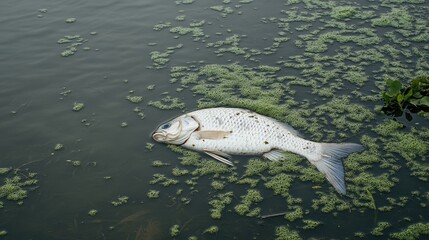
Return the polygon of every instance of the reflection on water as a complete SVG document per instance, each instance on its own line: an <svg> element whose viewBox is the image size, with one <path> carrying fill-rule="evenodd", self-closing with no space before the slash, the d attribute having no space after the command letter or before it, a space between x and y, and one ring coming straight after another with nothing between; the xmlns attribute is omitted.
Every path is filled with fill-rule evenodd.
<svg viewBox="0 0 429 240"><path fill-rule="evenodd" d="M393 119L381 113L382 101L379 94L385 87L384 78L398 79L404 84L410 79L428 73L427 1L329 1L288 1L278 2L226 0L215 3L200 1L150 1L140 2L92 1L88 2L46 1L19 2L4 0L0 5L0 61L0 143L2 156L0 160L0 234L6 239L167 239L178 233L176 239L269 239L295 235L304 238L397 238L427 234L429 193L426 187L428 177L427 158L429 151L428 115L414 115L411 122L401 118ZM268 163L264 160L234 156L237 168L228 168L195 153L154 143L150 136L159 124L185 111L218 105L244 107L289 123L309 139L320 141L360 142L368 149L345 160L349 195L339 197L305 160L291 154L286 162ZM247 202L256 191L264 199L260 202ZM122 197L128 198L120 204L112 204ZM239 210L246 207L250 210L242 216ZM147 196L152 191L159 191L159 195ZM274 216L262 219L258 216Z"/></svg>

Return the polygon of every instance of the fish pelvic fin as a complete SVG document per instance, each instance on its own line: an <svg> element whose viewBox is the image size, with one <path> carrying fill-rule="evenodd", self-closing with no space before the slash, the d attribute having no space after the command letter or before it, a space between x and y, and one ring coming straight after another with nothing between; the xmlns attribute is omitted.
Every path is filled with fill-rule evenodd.
<svg viewBox="0 0 429 240"><path fill-rule="evenodd" d="M272 150L263 154L263 157L268 159L272 161L277 161L282 160L286 158L284 154L284 151L276 149Z"/></svg>
<svg viewBox="0 0 429 240"><path fill-rule="evenodd" d="M204 153L205 153L216 160L220 161L221 162L230 166L234 166L234 164L229 160L231 157L231 156L225 153L218 151L216 151L204 149Z"/></svg>
<svg viewBox="0 0 429 240"><path fill-rule="evenodd" d="M342 194L346 194L346 188L344 176L344 168L343 164L342 159L343 158L354 152L361 152L364 148L362 145L353 143L344 143L340 144L332 143L320 143L320 151L314 159L309 158L310 162L317 167L318 170L324 174L326 178L338 192Z"/></svg>

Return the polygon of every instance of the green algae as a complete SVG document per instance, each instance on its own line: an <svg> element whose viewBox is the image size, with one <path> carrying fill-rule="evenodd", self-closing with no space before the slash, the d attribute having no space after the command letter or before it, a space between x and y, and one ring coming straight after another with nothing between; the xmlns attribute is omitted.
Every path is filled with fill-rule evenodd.
<svg viewBox="0 0 429 240"><path fill-rule="evenodd" d="M172 175L175 176L182 176L187 175L189 174L189 170L185 169L181 169L177 167L176 167L172 169Z"/></svg>
<svg viewBox="0 0 429 240"><path fill-rule="evenodd" d="M290 195L289 191L293 181L294 181L295 177L284 173L281 173L274 176L268 181L264 184L266 188L272 189L276 195L280 195L284 197L289 197Z"/></svg>
<svg viewBox="0 0 429 240"><path fill-rule="evenodd" d="M183 46L183 44L179 44L177 45L172 47L168 47L166 51L162 52L158 51L154 51L150 52L150 57L153 63L153 64L150 68L160 69L165 67L166 64L170 61L169 57L178 49L182 48Z"/></svg>
<svg viewBox="0 0 429 240"><path fill-rule="evenodd" d="M356 7L352 6L339 6L334 8L333 8L331 13L331 17L338 19L341 19L348 18L352 17L358 12Z"/></svg>
<svg viewBox="0 0 429 240"><path fill-rule="evenodd" d="M220 219L222 216L222 212L226 207L228 205L232 203L233 196L234 196L233 192L225 192L227 193L223 193L216 195L214 199L210 200L208 204L213 208L210 208L211 217L214 219Z"/></svg>
<svg viewBox="0 0 429 240"><path fill-rule="evenodd" d="M0 175L6 174L8 173L13 169L11 168L0 168Z"/></svg>
<svg viewBox="0 0 429 240"><path fill-rule="evenodd" d="M127 100L133 103L141 103L143 101L143 97L141 96L136 96L128 95L126 98Z"/></svg>
<svg viewBox="0 0 429 240"><path fill-rule="evenodd" d="M219 230L218 226L211 226L209 227L203 231L203 235L205 233L212 234L216 234Z"/></svg>
<svg viewBox="0 0 429 240"><path fill-rule="evenodd" d="M225 185L223 182L219 181L212 181L211 183L211 187L214 189L219 191L220 190L224 189Z"/></svg>
<svg viewBox="0 0 429 240"><path fill-rule="evenodd" d="M175 237L179 235L181 230L180 231L180 226L176 224L174 225L170 228L170 235L173 237Z"/></svg>
<svg viewBox="0 0 429 240"><path fill-rule="evenodd" d="M248 163L245 166L246 169L245 172L243 176L251 176L255 175L260 174L266 170L267 170L269 166L268 162L258 159L249 159Z"/></svg>
<svg viewBox="0 0 429 240"><path fill-rule="evenodd" d="M147 197L150 199L159 198L160 192L161 191L153 190L149 190L147 194Z"/></svg>
<svg viewBox="0 0 429 240"><path fill-rule="evenodd" d="M260 192L256 190L252 189L248 190L246 194L240 197L241 198L241 202L237 205L234 208L237 214L242 215L248 214L246 215L250 217L258 216L260 212L260 208L257 208L251 209L252 205L253 205L262 201L264 199L263 198Z"/></svg>
<svg viewBox="0 0 429 240"><path fill-rule="evenodd" d="M22 173L17 170L11 174L10 168L3 168L2 175L5 177L1 179L3 183L0 187L0 199L6 199L11 201L15 201L19 203L23 201L28 195L28 191L36 187L38 181L33 174L27 173ZM4 203L2 202L1 206L4 206Z"/></svg>
<svg viewBox="0 0 429 240"><path fill-rule="evenodd" d="M318 226L322 224L322 222L317 221L308 219L305 219L301 221L305 224L303 227L303 229L307 230L310 229L314 229L318 227Z"/></svg>
<svg viewBox="0 0 429 240"><path fill-rule="evenodd" d="M157 173L153 175L153 179L148 183L152 185L157 184L159 184L165 187L167 187L171 185L175 185L179 183L179 181L175 179L169 178L162 174Z"/></svg>
<svg viewBox="0 0 429 240"><path fill-rule="evenodd" d="M91 216L93 216L97 215L98 211L99 210L93 209L92 209L88 211L88 215Z"/></svg>
<svg viewBox="0 0 429 240"><path fill-rule="evenodd" d="M392 238L402 240L414 240L421 239L421 236L429 236L429 223L414 223L416 224L411 224L406 228L399 232L391 233L390 236Z"/></svg>
<svg viewBox="0 0 429 240"><path fill-rule="evenodd" d="M302 208L298 206L294 206L294 211L289 212L284 215L285 219L290 220L288 221L292 222L298 219L302 219L304 214L304 212Z"/></svg>
<svg viewBox="0 0 429 240"><path fill-rule="evenodd" d="M62 146L64 145L59 143L55 145L54 150L54 151L58 151L62 150L64 146Z"/></svg>
<svg viewBox="0 0 429 240"><path fill-rule="evenodd" d="M152 151L155 145L152 143L148 143L150 142L146 143L145 147L148 151Z"/></svg>
<svg viewBox="0 0 429 240"><path fill-rule="evenodd" d="M77 167L81 166L81 161L77 160L66 160L66 162L71 164L72 166Z"/></svg>
<svg viewBox="0 0 429 240"><path fill-rule="evenodd" d="M6 230L0 230L0 237L6 236L8 233Z"/></svg>
<svg viewBox="0 0 429 240"><path fill-rule="evenodd" d="M317 192L317 194L319 198L317 199L313 199L312 202L312 208L316 210L320 209L321 212L325 213L329 213L335 211L343 211L347 210L351 207L349 203L337 197L332 193L326 194L321 192Z"/></svg>
<svg viewBox="0 0 429 240"><path fill-rule="evenodd" d="M377 225L370 233L375 236L382 236L384 234L383 231L392 226L390 223L386 222L380 222L378 223L377 224Z"/></svg>
<svg viewBox="0 0 429 240"><path fill-rule="evenodd" d="M392 27L406 29L412 29L413 27L413 21L414 19L412 15L410 15L406 8L392 8L390 12L383 14L378 18L372 20L372 22L373 26L386 27Z"/></svg>
<svg viewBox="0 0 429 240"><path fill-rule="evenodd" d="M227 173L232 171L228 166L217 161L213 160L208 160L204 162L204 164L199 165L192 173L193 177L194 176L215 175Z"/></svg>
<svg viewBox="0 0 429 240"><path fill-rule="evenodd" d="M79 111L80 111L85 107L84 103L76 102L73 104L73 106L72 110L76 112Z"/></svg>
<svg viewBox="0 0 429 240"><path fill-rule="evenodd" d="M185 108L185 103L183 102L178 98L174 98L170 96L166 96L159 101L149 101L148 105L151 106L164 110L181 109Z"/></svg>
<svg viewBox="0 0 429 240"><path fill-rule="evenodd" d="M290 230L288 226L277 226L275 230L275 236L276 236L275 240L300 240L302 239L297 231L291 230Z"/></svg>
<svg viewBox="0 0 429 240"><path fill-rule="evenodd" d="M305 212L311 216L317 211L334 213L341 211L352 216L356 211L363 212L367 209L384 209L377 204L385 204L386 198L395 194L394 187L398 183L397 172L404 165L401 161L403 157L395 147L399 146L401 137L410 141L415 148L402 154L409 154L417 149L412 161L408 161L406 169L417 166L413 173L424 179L425 171L422 167L425 150L413 141L422 139L424 145L428 139L395 124L387 126L379 118L379 92L384 75L409 75L414 73L412 59L419 50L407 50L411 37L419 36L420 31L394 31L383 35L391 28L381 29L395 25L377 26L378 20L385 17L395 18L388 13L394 11L390 1L384 1L386 14L377 12L379 6L343 5L333 2L289 0L285 5L297 4L295 8L281 11L283 17L268 17L261 20L264 24L276 24L281 32L273 38L273 45L268 49L254 49L246 47L244 36L236 34L232 31L219 32L225 39L207 43L206 48L213 51L221 60L226 57L244 62L227 65L209 64L196 66L197 60L186 66L171 67L171 84L182 84L179 89L196 94L198 108L219 106L242 107L287 122L309 136L312 140L343 141L363 135L360 140L366 148L365 152L353 154L345 160L346 179L348 186L347 200L341 199L331 191L325 193L317 191L313 208ZM319 184L326 180L315 168L301 166L303 158L293 155L285 161L267 162L253 158L246 164L243 175L240 169L233 169L238 175L227 171L211 172L200 175L204 164L199 155L172 149L181 154L178 158L183 165L195 167L194 176L213 175L211 186L216 190L228 189L228 185L247 184L251 187L265 187L291 202L291 219L295 212L299 219L304 218L300 200L293 198L290 189L297 178ZM298 31L299 36L295 43L302 48L298 55L281 58L276 67L251 63L256 55L264 61L263 54L273 54L279 46L274 43L288 43L291 30ZM189 25L173 30L173 35L190 34ZM248 213L261 211L238 203L239 211ZM406 18L406 13L413 15L413 7L404 6L405 12L401 18ZM419 69L428 69L424 63L426 58L420 56ZM214 219L221 218L221 211L210 211ZM211 9L222 13L226 6L218 5ZM397 130L407 135L391 135ZM363 237L366 233L360 232L355 237ZM199 179L188 180L195 185ZM418 19L413 18L410 22L417 23ZM415 42L422 41L423 37L418 37ZM319 189L323 186L315 185L313 189ZM378 28L368 28L369 23ZM281 186L281 177L286 186ZM212 198L215 203L221 200ZM291 228L282 225L287 231ZM385 206L387 212L391 206ZM366 20L360 22L355 19Z"/></svg>
<svg viewBox="0 0 429 240"><path fill-rule="evenodd" d="M126 204L128 202L129 198L128 196L123 196L119 197L114 201L111 202L112 205L116 207Z"/></svg>

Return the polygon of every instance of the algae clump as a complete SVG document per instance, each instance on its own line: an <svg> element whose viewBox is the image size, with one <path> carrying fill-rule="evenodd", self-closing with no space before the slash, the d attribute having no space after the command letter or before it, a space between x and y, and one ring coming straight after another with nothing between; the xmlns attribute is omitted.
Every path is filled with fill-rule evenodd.
<svg viewBox="0 0 429 240"><path fill-rule="evenodd" d="M275 234L276 237L275 240L302 240L302 239L298 233L297 231L290 230L288 226L278 226L280 227L276 227Z"/></svg>

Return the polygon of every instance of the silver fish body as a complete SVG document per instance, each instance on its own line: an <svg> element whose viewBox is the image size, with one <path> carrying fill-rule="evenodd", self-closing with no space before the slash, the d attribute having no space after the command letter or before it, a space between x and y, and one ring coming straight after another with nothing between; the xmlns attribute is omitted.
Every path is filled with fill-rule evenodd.
<svg viewBox="0 0 429 240"><path fill-rule="evenodd" d="M352 143L337 144L333 143L317 143L301 138L296 130L290 126L273 119L245 109L233 108L208 108L187 113L161 125L153 135L155 141L179 145L193 150L202 151L214 158L231 166L230 155L260 155L274 161L284 158L283 152L287 151L295 153L305 157L322 172L339 193L346 194L346 189L344 179L344 170L341 159L353 152L364 150L361 145Z"/></svg>

